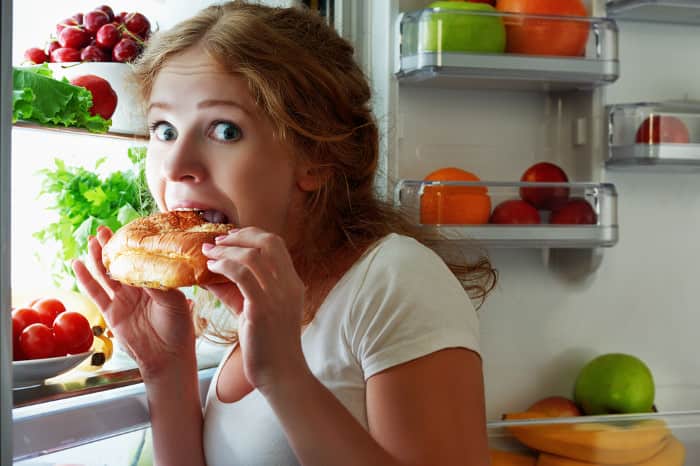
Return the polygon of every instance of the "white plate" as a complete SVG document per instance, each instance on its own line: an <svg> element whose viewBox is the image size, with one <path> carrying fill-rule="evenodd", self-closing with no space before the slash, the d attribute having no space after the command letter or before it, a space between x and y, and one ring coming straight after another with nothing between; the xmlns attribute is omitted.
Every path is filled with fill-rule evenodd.
<svg viewBox="0 0 700 466"><path fill-rule="evenodd" d="M13 361L12 365L13 371L13 387L16 388L40 385L45 380L60 375L77 366L90 356L93 351L91 350L86 352L78 354L59 357L29 360Z"/></svg>

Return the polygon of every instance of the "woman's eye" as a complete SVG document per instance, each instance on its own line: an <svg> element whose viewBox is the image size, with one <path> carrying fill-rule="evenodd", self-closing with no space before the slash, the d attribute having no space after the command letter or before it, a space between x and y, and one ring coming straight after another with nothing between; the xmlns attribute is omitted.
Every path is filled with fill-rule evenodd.
<svg viewBox="0 0 700 466"><path fill-rule="evenodd" d="M242 134L241 129L233 123L227 122L217 122L214 126L212 130L212 134L215 139L226 142L236 141L240 139Z"/></svg>
<svg viewBox="0 0 700 466"><path fill-rule="evenodd" d="M153 125L151 131L156 137L158 139L162 141L169 141L173 140L177 138L177 132L175 128L171 125L164 122L160 122Z"/></svg>

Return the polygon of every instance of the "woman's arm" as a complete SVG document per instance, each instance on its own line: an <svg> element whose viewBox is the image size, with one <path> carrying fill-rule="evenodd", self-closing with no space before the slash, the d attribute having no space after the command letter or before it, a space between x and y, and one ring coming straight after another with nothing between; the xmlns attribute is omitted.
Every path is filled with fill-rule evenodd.
<svg viewBox="0 0 700 466"><path fill-rule="evenodd" d="M373 376L368 380L366 397L369 432L364 429L334 396L312 374L270 390L265 396L280 420L295 453L304 466L376 465L381 466L415 465L428 466L485 466L489 465L481 361L477 353L461 348L442 350L386 370Z"/></svg>
<svg viewBox="0 0 700 466"><path fill-rule="evenodd" d="M204 459L202 438L203 426L203 418L199 390L196 359L185 361L175 367L170 368L153 380L145 380L147 397L152 429L154 460L155 465L171 465L196 466L205 464Z"/></svg>

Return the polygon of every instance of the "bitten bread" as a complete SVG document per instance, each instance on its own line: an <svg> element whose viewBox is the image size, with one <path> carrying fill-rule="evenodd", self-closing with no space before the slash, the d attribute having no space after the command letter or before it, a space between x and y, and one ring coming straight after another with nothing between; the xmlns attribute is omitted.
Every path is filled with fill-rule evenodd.
<svg viewBox="0 0 700 466"><path fill-rule="evenodd" d="M162 289L171 289L185 286L221 283L227 281L223 276L210 272L206 267L207 258L203 255L201 248L203 243L213 243L215 237L225 234L236 226L229 224L208 223L198 211L172 211L139 218L122 227L114 234L103 248L102 259L110 278L129 285Z"/></svg>

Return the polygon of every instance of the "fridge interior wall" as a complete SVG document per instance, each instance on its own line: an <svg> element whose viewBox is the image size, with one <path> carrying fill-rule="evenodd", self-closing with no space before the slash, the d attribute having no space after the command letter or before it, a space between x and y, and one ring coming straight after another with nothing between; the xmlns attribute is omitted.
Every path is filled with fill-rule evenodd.
<svg viewBox="0 0 700 466"><path fill-rule="evenodd" d="M666 173L653 170L605 171L603 161L606 148L604 104L689 97L700 98L700 73L694 61L699 27L619 22L621 77L615 84L595 90L561 93L436 88L399 85L395 79L381 78L394 72L385 63L392 63L395 37L391 32L398 13L422 9L430 2L401 0L373 4L369 17L373 33L369 43L369 67L377 97L375 106L385 131L386 171L390 180L422 178L432 170L445 166L457 166L473 172L485 180L516 181L528 166L543 159L560 164L574 181L609 181L617 184L620 236L617 246L600 251L571 250L547 253L536 249L492 249L489 254L501 277L497 288L480 311L488 419L498 419L503 413L523 410L537 399L550 395L572 396L575 377L584 363L600 353L619 352L634 354L648 363L656 380L659 410L700 409L700 363L697 357L697 329L700 325L696 281L700 252L696 240L700 235L700 173ZM584 118L583 145L572 145L573 131L579 118ZM604 2L596 0L591 6L595 16L604 16ZM602 261L595 270L596 257Z"/></svg>

